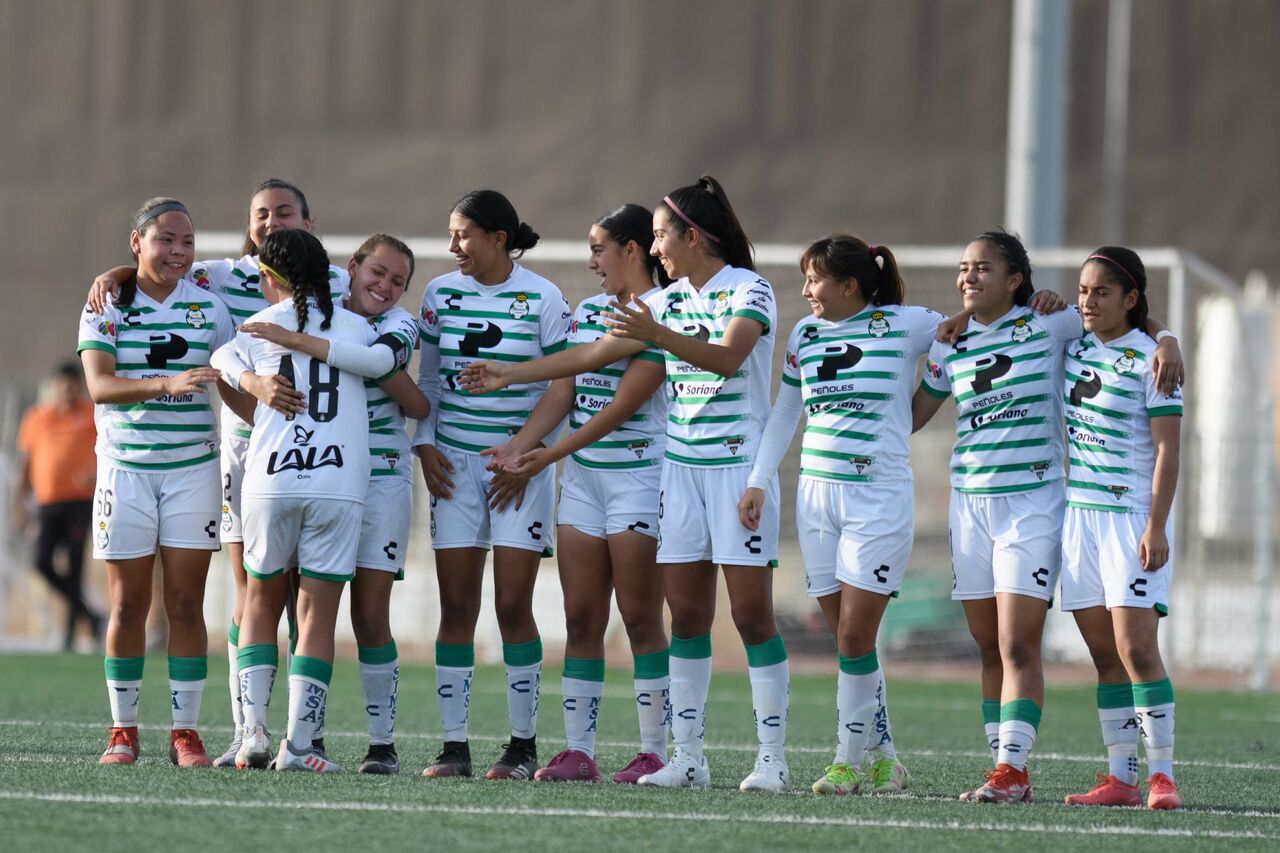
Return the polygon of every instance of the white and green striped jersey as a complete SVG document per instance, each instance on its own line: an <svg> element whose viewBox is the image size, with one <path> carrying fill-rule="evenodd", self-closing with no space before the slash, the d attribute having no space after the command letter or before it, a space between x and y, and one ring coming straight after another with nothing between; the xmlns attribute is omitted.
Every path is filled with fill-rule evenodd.
<svg viewBox="0 0 1280 853"><path fill-rule="evenodd" d="M161 301L153 300L138 288L130 305L109 304L101 315L86 307L80 318L78 352L91 349L107 352L115 358L115 374L132 380L173 376L193 368L209 366L211 352L234 337L232 317L221 299L183 280ZM123 468L138 470L163 470L217 462L218 433L208 391L159 397L137 403L96 405L97 453Z"/></svg>
<svg viewBox="0 0 1280 853"><path fill-rule="evenodd" d="M1049 315L1037 314L1028 307L1016 306L989 326L972 319L956 344L934 342L930 350L922 388L938 398L955 392L957 437L951 460L951 484L956 490L974 494L1001 494L1030 490L1062 478L1064 453L1060 393L1065 345L1082 334L1080 315L1074 307Z"/></svg>
<svg viewBox="0 0 1280 853"><path fill-rule="evenodd" d="M197 286L217 294L224 300L236 326L269 306L260 289L258 259L253 255L246 255L238 259L197 260L187 275L188 280ZM223 440L243 443L249 440L251 426L235 416L228 407L223 407L221 418ZM350 284L349 275L345 269L331 264L329 271L332 298L336 306L349 292Z"/></svg>
<svg viewBox="0 0 1280 853"><path fill-rule="evenodd" d="M457 378L462 369L477 359L514 363L535 359L565 348L571 313L565 299L556 285L516 263L507 281L489 287L457 271L433 279L425 289L419 320L421 347L419 386L432 405L432 416L420 422L412 444L444 445L472 454L504 443L521 428L550 383L546 381L516 385L485 394L468 394L457 389Z"/></svg>
<svg viewBox="0 0 1280 853"><path fill-rule="evenodd" d="M911 479L908 439L911 432L911 400L919 358L930 350L943 315L919 306L886 305L870 307L854 316L835 322L809 317L799 322L788 337L782 382L800 389L807 418L802 441L800 476L842 482L885 482Z"/></svg>
<svg viewBox="0 0 1280 853"><path fill-rule="evenodd" d="M287 415L258 402L246 456L242 492L244 496L282 496L341 499L363 502L368 488L370 461L366 398L362 378L304 354L242 332L236 334L232 346L242 362L259 375L283 375L304 397L306 408L302 413ZM335 305L329 330L320 329L324 316L311 298L304 332L318 337L369 347L376 337L367 319ZM275 303L249 319L277 324L289 330L298 330L293 302Z"/></svg>
<svg viewBox="0 0 1280 853"><path fill-rule="evenodd" d="M409 441L405 428L405 418L397 402L377 384L379 380L365 379L364 386L366 391L370 440L371 477L397 476L412 478L412 469ZM383 379L408 366L417 343L418 329L414 316L403 308L395 307L384 313L369 319L369 323L378 337L376 341L386 343L395 353L395 367Z"/></svg>
<svg viewBox="0 0 1280 853"><path fill-rule="evenodd" d="M606 437L573 454L572 458L584 467L596 469L636 469L660 464L665 446L667 404L665 387L660 389L629 418ZM632 358L648 360L660 365L664 364L663 353L655 347L651 346L632 357L624 358L598 370L578 375L575 380L575 400L570 416L571 429L576 430L611 403L624 373ZM608 331L599 318L608 309L610 298L602 294L579 303L570 326L569 346L589 344L604 336ZM662 290L655 287L639 298L643 301Z"/></svg>
<svg viewBox="0 0 1280 853"><path fill-rule="evenodd" d="M664 458L673 463L690 466L751 465L770 407L770 376L776 324L776 303L771 285L754 271L725 266L698 290L685 277L645 300L658 322L679 333L719 344L731 320L740 317L758 321L765 330L739 369L730 377L719 376L683 361L669 352L664 355L668 380L667 445Z"/></svg>
<svg viewBox="0 0 1280 853"><path fill-rule="evenodd" d="M1167 396L1157 388L1151 362L1157 344L1141 330L1135 329L1118 338L1103 344L1091 332L1068 346L1064 398L1070 465L1068 477L1068 506L1116 512L1150 513L1155 460L1150 427L1150 418L1183 415L1182 391Z"/></svg>

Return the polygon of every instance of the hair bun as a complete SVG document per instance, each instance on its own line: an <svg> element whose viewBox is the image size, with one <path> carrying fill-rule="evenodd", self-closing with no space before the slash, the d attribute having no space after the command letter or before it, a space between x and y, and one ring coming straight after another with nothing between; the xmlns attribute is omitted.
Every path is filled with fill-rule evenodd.
<svg viewBox="0 0 1280 853"><path fill-rule="evenodd" d="M540 237L526 222L520 222L513 233L508 237L510 249L523 252L536 246L539 241Z"/></svg>

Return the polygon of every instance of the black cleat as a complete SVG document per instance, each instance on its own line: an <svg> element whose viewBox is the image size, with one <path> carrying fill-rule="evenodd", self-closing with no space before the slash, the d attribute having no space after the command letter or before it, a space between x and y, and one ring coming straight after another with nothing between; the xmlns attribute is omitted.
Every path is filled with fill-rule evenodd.
<svg viewBox="0 0 1280 853"><path fill-rule="evenodd" d="M394 775L399 773L399 760L394 744L370 744L366 755L358 770L359 774Z"/></svg>
<svg viewBox="0 0 1280 853"><path fill-rule="evenodd" d="M464 777L472 777L472 763L469 748L469 743L465 741L457 742L445 741L442 750L436 758L433 764L425 768L422 775L429 778Z"/></svg>
<svg viewBox="0 0 1280 853"><path fill-rule="evenodd" d="M536 737L522 738L513 736L505 746L502 756L494 763L486 774L486 778L496 780L530 780L538 767L538 762L536 746Z"/></svg>

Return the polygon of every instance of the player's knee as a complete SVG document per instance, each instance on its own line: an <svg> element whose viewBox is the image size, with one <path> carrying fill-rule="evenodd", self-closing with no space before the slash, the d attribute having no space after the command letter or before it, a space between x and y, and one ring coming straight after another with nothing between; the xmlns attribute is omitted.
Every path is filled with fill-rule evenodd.
<svg viewBox="0 0 1280 853"><path fill-rule="evenodd" d="M648 647L656 644L661 638L663 629L660 611L656 613L647 612L645 609L632 605L627 607L619 606L620 613L630 644L634 647Z"/></svg>
<svg viewBox="0 0 1280 853"><path fill-rule="evenodd" d="M865 624L847 628L841 623L837 644L840 654L847 657L858 657L868 654L876 648L876 631L868 630Z"/></svg>
<svg viewBox="0 0 1280 853"><path fill-rule="evenodd" d="M526 596L507 593L495 596L495 611L499 624L503 626L515 626L533 622L532 603Z"/></svg>
<svg viewBox="0 0 1280 853"><path fill-rule="evenodd" d="M1039 664L1040 658L1040 651L1038 642L1029 642L1025 637L1002 637L999 644L1001 660L1006 667L1019 670L1025 669Z"/></svg>
<svg viewBox="0 0 1280 853"><path fill-rule="evenodd" d="M190 626L203 624L203 596L197 593L177 594L166 596L165 607L167 616L171 625Z"/></svg>
<svg viewBox="0 0 1280 853"><path fill-rule="evenodd" d="M566 636L569 643L574 645L598 641L603 634L605 626L599 615L585 610L579 610L575 612L566 612ZM605 613L607 619L607 609Z"/></svg>
<svg viewBox="0 0 1280 853"><path fill-rule="evenodd" d="M149 602L126 599L111 602L111 618L115 623L123 628L129 628L145 624L149 610Z"/></svg>
<svg viewBox="0 0 1280 853"><path fill-rule="evenodd" d="M772 606L767 602L739 602L731 604L731 612L734 623L741 637L745 643L753 645L769 640L777 633Z"/></svg>
<svg viewBox="0 0 1280 853"><path fill-rule="evenodd" d="M351 614L352 630L358 645L365 647L381 647L391 642L391 635L388 614L379 609L366 609L362 611L353 608Z"/></svg>
<svg viewBox="0 0 1280 853"><path fill-rule="evenodd" d="M1151 644L1146 643L1118 640L1119 648L1119 656L1123 660L1124 668L1134 680L1147 680L1151 673L1156 672L1162 669L1162 662L1158 649Z"/></svg>

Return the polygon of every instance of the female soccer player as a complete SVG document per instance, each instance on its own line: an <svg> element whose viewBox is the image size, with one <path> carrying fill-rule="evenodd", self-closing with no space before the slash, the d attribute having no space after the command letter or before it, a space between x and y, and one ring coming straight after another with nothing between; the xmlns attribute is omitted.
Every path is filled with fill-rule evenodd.
<svg viewBox="0 0 1280 853"><path fill-rule="evenodd" d="M804 408L808 413L803 442L796 514L809 594L817 599L837 641L840 667L837 690L837 753L832 765L812 787L816 794L855 794L865 785L874 792L900 791L909 784L907 771L896 757L891 738L875 744L870 739L878 721L889 731L883 679L875 642L888 599L900 589L914 537L914 499L908 448L915 367L932 343L942 316L926 308L904 305L905 287L891 250L848 235L833 235L811 244L800 258L804 294L814 314L798 323L788 338L782 383L739 509L743 525L755 530L765 497Z"/></svg>
<svg viewBox="0 0 1280 853"><path fill-rule="evenodd" d="M533 379L581 374L644 351L650 342L665 351L670 411L659 502L659 563L664 564L664 583L672 620L670 687L675 754L665 767L638 779L639 784L667 787L707 787L711 777L703 752L704 715L711 674L710 630L715 610L717 564L723 568L735 623L747 650L759 747L755 766L739 787L744 790L783 791L789 779L784 754L789 678L786 650L774 623L771 567L776 564L778 515L777 484L768 487L758 530L743 528L736 513L769 407L769 374L777 311L771 285L755 273L751 247L720 184L706 175L698 183L675 190L654 210L652 252L676 283L632 307L615 301L605 318L611 334L543 361L513 364L477 363L469 374L475 387L487 390Z"/></svg>
<svg viewBox="0 0 1280 853"><path fill-rule="evenodd" d="M1092 253L1080 271L1078 302L1086 334L1068 347L1064 396L1070 466L1062 550L1062 608L1073 613L1097 668L1099 717L1110 770L1090 792L1066 796L1067 805L1139 805L1137 746L1140 730L1148 762L1148 808L1177 809L1182 801L1173 779L1174 693L1158 647L1158 619L1167 613L1172 570L1169 519L1178 474L1182 392L1165 393L1157 386L1152 363L1156 346L1144 330L1147 323L1146 270L1137 253L1123 247L1105 246Z"/></svg>
<svg viewBox="0 0 1280 853"><path fill-rule="evenodd" d="M311 230L314 222L306 197L296 185L273 177L259 184L250 200L242 257L235 259L196 261L188 275L190 281L219 295L225 301L237 325L267 306L260 287L257 252L267 234L287 229ZM246 575L243 568L243 548L241 492L250 425L227 406L221 413L222 541L226 545L235 586L233 614L228 636L229 685L234 728L233 740L224 754L214 760L214 767L232 768L240 745L243 720L237 665L238 636L246 586ZM130 267L118 267L97 278L90 292L89 303L99 310L108 294L133 273ZM348 272L334 265L329 270L332 300L341 298L348 292ZM291 602L289 607L291 639L295 636ZM315 738L323 752L323 730Z"/></svg>
<svg viewBox="0 0 1280 853"><path fill-rule="evenodd" d="M1044 621L1060 567L1062 522L1065 505L1061 416L1057 395L1062 379L1065 344L1080 336L1080 315L1074 310L1039 316L1027 307L1032 291L1030 260L1020 240L1001 229L982 233L965 248L956 282L970 319L956 343L936 342L930 350L923 382L913 399L913 431L925 425L949 393L956 393L957 438L952 457L950 532L953 567L953 598L962 601L969 627L982 655L983 719L996 766L983 785L960 798L983 802L1024 802L1033 796L1026 769L1043 708L1043 671L1040 650ZM1162 344L1177 373L1176 343Z"/></svg>
<svg viewBox="0 0 1280 853"><path fill-rule="evenodd" d="M394 745L394 726L397 706L398 653L391 633L389 607L393 582L402 576L412 515L412 472L404 417L425 418L429 410L428 402L405 371L417 342L416 318L397 305L414 272L414 254L400 239L378 233L362 243L347 265L353 286L344 307L369 320L377 337L372 348L386 350L384 355L359 349L349 354L341 343L263 322L246 323L240 328L249 334L304 353L340 369L373 378L365 378L371 462L351 593L351 618L356 640L370 746L358 772L381 774L399 773L399 760ZM267 394L277 390L268 382Z"/></svg>
<svg viewBox="0 0 1280 853"><path fill-rule="evenodd" d="M604 676L604 639L609 617L611 588L616 588L616 598L633 652L635 690L642 748L634 759L612 777L616 783L632 783L666 764L669 654L663 621L662 575L655 569L659 483L666 428L663 354L650 347L637 355L576 377L569 435L551 447L533 449L516 460L516 473L536 473L567 457L560 485L557 537L560 580L565 597L567 637L563 679L563 709L568 746L534 774L537 781L599 781L595 755L596 724ZM589 229L589 268L601 278L601 295L584 299L574 313L568 345L586 345L607 334L602 319L611 298L626 302L634 292L649 297L671 281L647 249L651 239L652 213L641 205L626 204L598 219ZM521 434L512 443L527 443Z"/></svg>
<svg viewBox="0 0 1280 853"><path fill-rule="evenodd" d="M352 579L370 465L366 395L360 378L303 353L255 338L242 329L231 346L251 371L283 376L306 400L301 412L289 415L266 406L257 406L246 462L243 492L246 572L249 576L238 661L246 723L243 741L236 757L237 767L265 767L271 760L266 714L278 661L276 630L289 593L288 570L296 564L301 575L298 592L299 639L289 669L289 727L275 762L276 769L330 772L341 769L312 745L315 728L323 722L333 657L334 626L344 581ZM271 307L252 316L249 322L274 323L328 339L332 346L367 347L376 336L367 319L331 305L328 257L319 241L305 230L293 229L267 235L262 244L258 262L263 293Z"/></svg>
<svg viewBox="0 0 1280 853"><path fill-rule="evenodd" d="M431 498L431 529L441 601L441 617L436 646L436 683L444 736L443 750L424 772L426 777L469 776L472 770L466 727L474 668L474 639L487 549L493 547L495 602L506 667L511 738L486 775L492 779L529 779L537 768L536 729L542 650L531 604L540 557L552 554L553 469L529 478L487 470L482 451L503 443L533 419L527 433L539 441L558 425L566 406L573 389L570 381L548 391L548 383L533 383L480 397L459 391L458 372L473 360L484 358L520 363L562 349L566 343L570 310L557 286L514 262L539 239L500 192L483 190L468 193L453 206L449 219L450 248L459 268L428 283L420 314L421 353L419 386L431 404L431 416L419 422L414 438Z"/></svg>
<svg viewBox="0 0 1280 853"><path fill-rule="evenodd" d="M98 312L87 306L81 317L78 347L90 395L96 405L98 469L93 522L94 557L106 560L111 607L106 640L105 670L113 720L102 764L132 764L140 753L137 724L145 648L145 624L151 601L153 564L158 550L164 574L164 604L170 627L168 650L173 727L170 738L170 759L180 766L208 766L210 762L196 730L207 671L207 637L203 614L204 587L211 552L218 549L217 431L206 385L219 377L209 365L210 352L233 337L233 322L221 300L183 280L194 259L194 232L187 208L172 198L152 198L135 215L129 244L138 269L120 289L119 297Z"/></svg>

